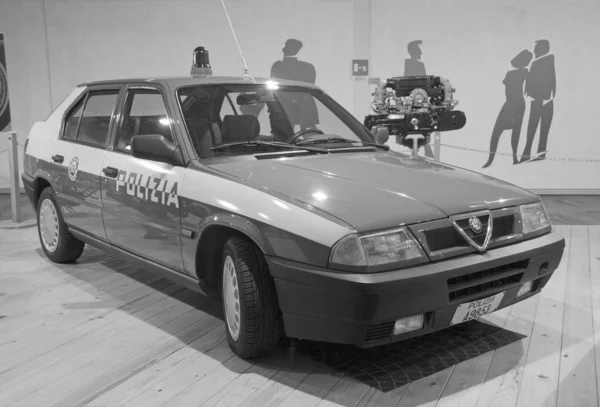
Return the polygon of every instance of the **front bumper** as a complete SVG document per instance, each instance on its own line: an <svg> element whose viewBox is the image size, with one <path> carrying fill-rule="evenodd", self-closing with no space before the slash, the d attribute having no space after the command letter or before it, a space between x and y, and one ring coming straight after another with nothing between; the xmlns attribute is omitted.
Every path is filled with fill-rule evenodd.
<svg viewBox="0 0 600 407"><path fill-rule="evenodd" d="M278 258L268 257L267 261L275 282L287 337L319 341L349 344L367 347L418 336L448 327L456 309L461 304L505 292L498 309L514 304L540 292L560 263L565 245L563 237L553 232L540 237L495 249L482 254L471 254L401 270L370 274L362 274L339 272L292 262ZM404 335L393 336L393 329L396 319L425 313L424 329ZM534 284L530 293L518 298L517 293L523 284L530 281Z"/></svg>

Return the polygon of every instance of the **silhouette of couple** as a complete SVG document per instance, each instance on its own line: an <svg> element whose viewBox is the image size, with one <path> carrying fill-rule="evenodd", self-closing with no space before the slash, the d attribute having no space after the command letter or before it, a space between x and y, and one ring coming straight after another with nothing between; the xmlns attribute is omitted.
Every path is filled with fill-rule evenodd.
<svg viewBox="0 0 600 407"><path fill-rule="evenodd" d="M510 63L514 69L507 72L503 82L505 86L506 101L501 109L492 132L489 157L483 168L489 167L495 158L500 136L506 130L512 130L511 144L513 155L513 165L525 162L544 160L545 156L549 132L554 112L553 102L556 92L556 79L554 63L554 55L550 54L550 45L548 40L540 40L535 42L534 54L527 50L522 51L514 57ZM526 104L525 96L531 98L526 144L520 160L517 153ZM540 137L536 156L532 158L531 153L533 142L538 126L540 127ZM533 55L535 59L528 70Z"/></svg>

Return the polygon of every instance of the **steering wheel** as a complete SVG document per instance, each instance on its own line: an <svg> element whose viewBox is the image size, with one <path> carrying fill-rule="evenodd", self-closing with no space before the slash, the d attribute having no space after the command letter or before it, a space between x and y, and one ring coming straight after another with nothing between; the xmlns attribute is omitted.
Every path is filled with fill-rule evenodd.
<svg viewBox="0 0 600 407"><path fill-rule="evenodd" d="M323 131L315 127L310 127L300 130L294 134L290 141L290 143L292 143L302 136L306 134L311 133L325 134Z"/></svg>

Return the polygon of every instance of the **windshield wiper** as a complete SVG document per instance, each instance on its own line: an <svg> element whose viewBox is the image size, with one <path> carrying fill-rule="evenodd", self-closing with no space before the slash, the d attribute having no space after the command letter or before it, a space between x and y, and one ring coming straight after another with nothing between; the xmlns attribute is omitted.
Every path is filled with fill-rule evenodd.
<svg viewBox="0 0 600 407"><path fill-rule="evenodd" d="M236 142L224 144L211 148L211 150L216 151L222 150L230 148L243 146L246 147L256 147L265 146L278 147L290 149L297 149L321 153L328 153L328 151L324 149L307 147L300 147L296 145L280 142L276 142L256 140L251 140L253 141Z"/></svg>
<svg viewBox="0 0 600 407"><path fill-rule="evenodd" d="M340 137L327 137L329 138L325 138L319 139L319 138L301 141L294 144L296 145L315 144L323 143L340 142L354 143L355 141L347 139Z"/></svg>
<svg viewBox="0 0 600 407"><path fill-rule="evenodd" d="M351 140L340 137L330 137L323 139L314 139L306 140L295 143L297 145L313 144L326 143L342 142L353 143L360 143L364 145L372 146L374 147L381 148L387 151L391 147L384 145L368 142Z"/></svg>
<svg viewBox="0 0 600 407"><path fill-rule="evenodd" d="M387 151L390 149L390 146L382 144L378 144L369 142L361 142L362 144L379 148L383 149Z"/></svg>

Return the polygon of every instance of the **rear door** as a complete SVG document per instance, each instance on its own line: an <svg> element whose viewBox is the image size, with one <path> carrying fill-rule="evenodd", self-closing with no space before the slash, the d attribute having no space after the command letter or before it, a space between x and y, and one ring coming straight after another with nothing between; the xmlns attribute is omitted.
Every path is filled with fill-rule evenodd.
<svg viewBox="0 0 600 407"><path fill-rule="evenodd" d="M138 135L160 134L169 140L176 143L162 89L154 86L132 86L127 87L113 142L102 162L102 195L104 224L108 240L112 244L139 256L179 271L183 271L181 252L181 231L179 205L179 194L185 168L148 160L135 158L131 155L130 144L132 137Z"/></svg>
<svg viewBox="0 0 600 407"><path fill-rule="evenodd" d="M102 240L106 239L101 213L102 203L100 193L100 174L114 120L114 116L121 86L109 86L91 87L79 97L65 115L61 130L62 134L54 143L52 156L55 166L57 193L64 219L70 226Z"/></svg>

